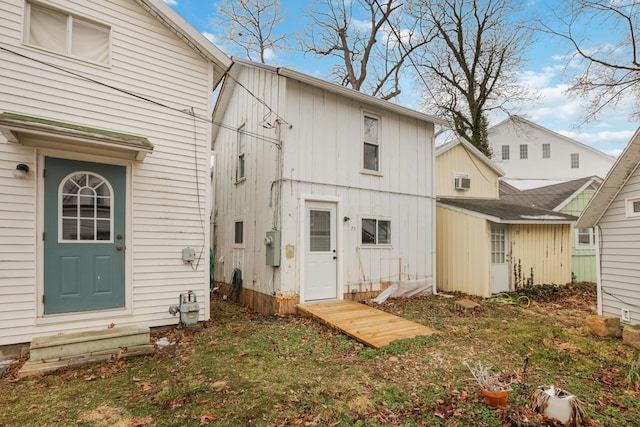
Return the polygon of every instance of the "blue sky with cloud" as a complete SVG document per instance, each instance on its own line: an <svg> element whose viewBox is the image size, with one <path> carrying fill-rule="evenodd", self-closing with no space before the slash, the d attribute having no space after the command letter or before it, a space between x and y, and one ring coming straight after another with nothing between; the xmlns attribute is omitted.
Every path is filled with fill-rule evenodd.
<svg viewBox="0 0 640 427"><path fill-rule="evenodd" d="M616 110L608 109L595 122L584 124L584 106L587 101L571 98L565 93L568 87L571 68L575 64L567 60L568 46L562 44L560 40L543 36L538 38L528 51L528 60L520 74L521 79L530 89L538 94L539 99L531 103L521 110L515 112L542 126L607 153L616 156L622 151L640 123L630 123L628 117L631 110L622 103ZM229 52L230 48L214 39L211 19L216 11L214 0L163 0L199 31L228 53L238 55L238 52ZM322 78L327 78L330 62L292 51L284 53L273 53L269 60L271 65L282 66ZM298 0L281 0L283 19L282 29L288 33L303 32L305 23L304 12L312 3ZM544 16L551 13L557 2L553 0L529 1L530 16ZM418 108L419 94L415 93L404 97L397 101L411 108ZM592 40L601 41L597 39L600 35L604 44L607 29L599 29L599 34L593 34ZM496 124L504 117L491 117L491 124ZM410 88L405 88L405 93L411 92Z"/></svg>

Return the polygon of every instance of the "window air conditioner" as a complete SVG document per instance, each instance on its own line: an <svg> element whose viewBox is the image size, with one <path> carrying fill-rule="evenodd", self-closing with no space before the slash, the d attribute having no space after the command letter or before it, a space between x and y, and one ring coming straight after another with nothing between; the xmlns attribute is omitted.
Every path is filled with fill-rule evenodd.
<svg viewBox="0 0 640 427"><path fill-rule="evenodd" d="M455 177L454 180L454 185L455 189L460 190L469 190L470 188L470 179L465 177Z"/></svg>

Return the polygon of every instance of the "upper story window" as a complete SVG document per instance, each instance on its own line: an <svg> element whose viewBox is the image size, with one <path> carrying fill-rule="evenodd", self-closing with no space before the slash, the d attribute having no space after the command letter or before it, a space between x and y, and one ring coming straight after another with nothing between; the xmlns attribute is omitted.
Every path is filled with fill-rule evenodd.
<svg viewBox="0 0 640 427"><path fill-rule="evenodd" d="M528 145L526 144L522 144L519 146L520 152L520 159L528 159Z"/></svg>
<svg viewBox="0 0 640 427"><path fill-rule="evenodd" d="M246 135L244 131L244 124L238 129L237 136L237 158L236 179L236 183L244 180L246 176L245 162L246 154Z"/></svg>
<svg viewBox="0 0 640 427"><path fill-rule="evenodd" d="M542 158L545 159L549 158L551 157L550 148L550 144L548 143L544 143L542 146Z"/></svg>
<svg viewBox="0 0 640 427"><path fill-rule="evenodd" d="M584 249L589 248L595 248L595 228L576 228L575 231L575 244L576 248L580 248Z"/></svg>
<svg viewBox="0 0 640 427"><path fill-rule="evenodd" d="M502 160L509 160L510 158L510 146L508 145L503 145L501 146Z"/></svg>
<svg viewBox="0 0 640 427"><path fill-rule="evenodd" d="M365 113L363 117L363 170L379 172L380 139L379 118Z"/></svg>
<svg viewBox="0 0 640 427"><path fill-rule="evenodd" d="M465 173L454 173L453 185L455 190L469 190L470 188L470 178L469 174Z"/></svg>
<svg viewBox="0 0 640 427"><path fill-rule="evenodd" d="M571 168L579 168L579 153L571 153Z"/></svg>
<svg viewBox="0 0 640 427"><path fill-rule="evenodd" d="M109 27L68 13L39 5L28 1L26 5L24 42L29 45L78 59L105 65L109 65L111 48L110 37L111 31Z"/></svg>
<svg viewBox="0 0 640 427"><path fill-rule="evenodd" d="M364 245L391 245L391 221L371 218L362 218L362 230L361 243Z"/></svg>

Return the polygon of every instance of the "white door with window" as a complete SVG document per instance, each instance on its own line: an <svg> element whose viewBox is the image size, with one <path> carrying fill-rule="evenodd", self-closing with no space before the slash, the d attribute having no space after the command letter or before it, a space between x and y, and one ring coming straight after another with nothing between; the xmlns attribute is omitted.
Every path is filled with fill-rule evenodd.
<svg viewBox="0 0 640 427"><path fill-rule="evenodd" d="M493 226L491 229L491 287L492 293L509 292L509 270L508 235L506 227L499 227Z"/></svg>
<svg viewBox="0 0 640 427"><path fill-rule="evenodd" d="M307 202L305 208L306 212L305 231L305 264L304 297L305 301L310 301L334 299L338 298L337 287L337 264L336 241L336 203Z"/></svg>

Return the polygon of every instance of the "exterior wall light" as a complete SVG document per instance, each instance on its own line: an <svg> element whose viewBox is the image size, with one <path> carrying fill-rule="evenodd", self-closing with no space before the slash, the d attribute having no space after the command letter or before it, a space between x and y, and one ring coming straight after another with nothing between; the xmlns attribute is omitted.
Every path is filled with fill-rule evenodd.
<svg viewBox="0 0 640 427"><path fill-rule="evenodd" d="M29 171L29 166L21 163L16 166L16 170L14 172L14 177L22 179L26 177Z"/></svg>

